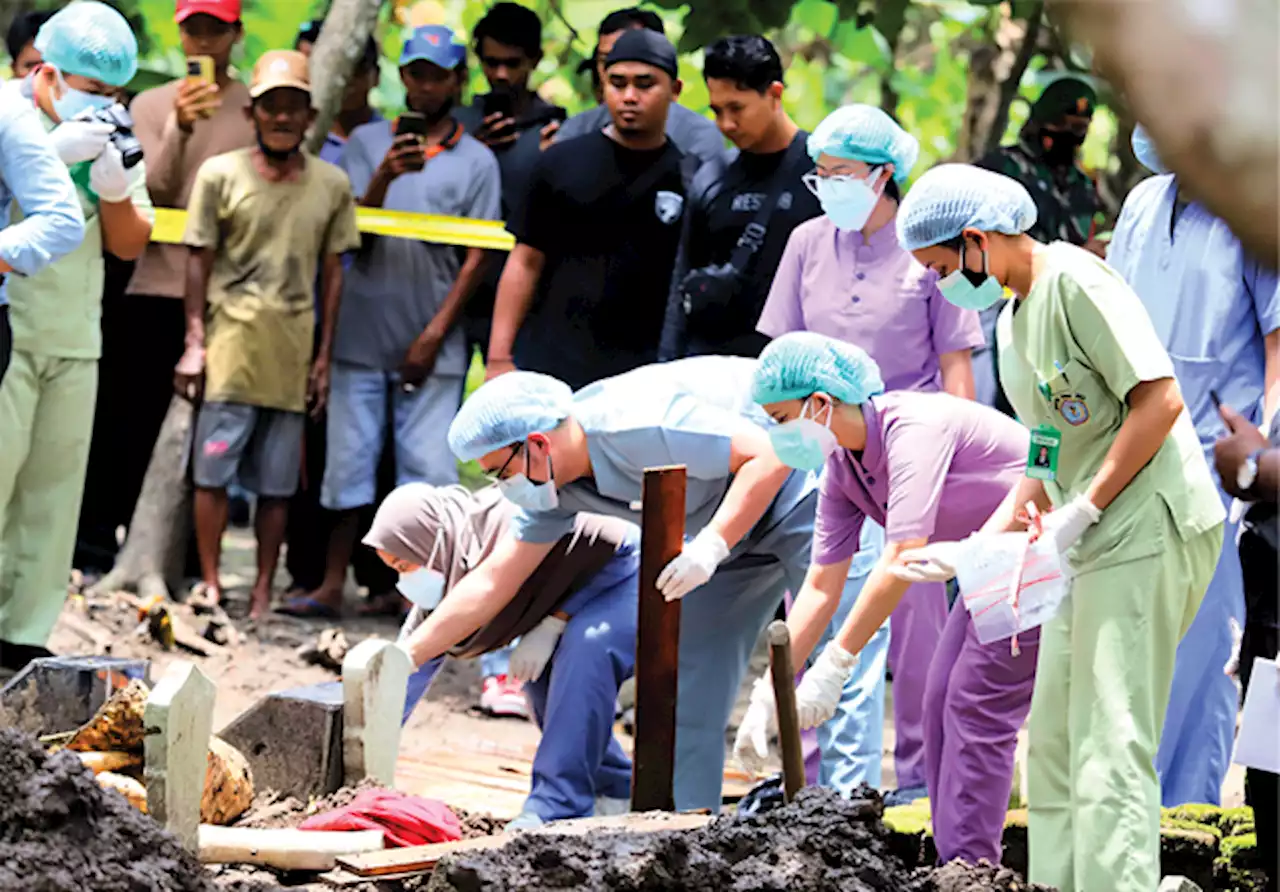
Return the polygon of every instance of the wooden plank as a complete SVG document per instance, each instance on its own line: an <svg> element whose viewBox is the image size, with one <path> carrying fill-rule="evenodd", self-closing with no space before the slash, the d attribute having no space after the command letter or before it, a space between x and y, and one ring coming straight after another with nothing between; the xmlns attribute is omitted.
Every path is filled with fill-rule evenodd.
<svg viewBox="0 0 1280 892"><path fill-rule="evenodd" d="M391 875L416 875L433 869L440 860L448 855L499 848L511 840L509 834L448 843L386 850L336 859L338 867L359 877L387 877ZM638 833L696 830L706 826L714 818L705 814L675 814L660 812L572 820L555 822L524 833L552 835L581 835L592 832L615 831Z"/></svg>
<svg viewBox="0 0 1280 892"><path fill-rule="evenodd" d="M367 639L351 649L343 661L343 772L346 785L356 785L367 777L385 785L393 785L398 754L406 688L412 664L407 652L392 642L378 639Z"/></svg>
<svg viewBox="0 0 1280 892"><path fill-rule="evenodd" d="M679 601L667 602L656 585L660 573L682 551L685 525L686 467L677 466L645 470L643 483L641 560L636 651L636 734L632 790L632 811L674 810L673 786L676 726L679 632L681 610Z"/></svg>
<svg viewBox="0 0 1280 892"><path fill-rule="evenodd" d="M790 802L805 783L805 768L797 713L795 679L789 631L785 622L776 620L768 627L772 684L774 691L781 752L783 764L784 790L785 801Z"/></svg>
<svg viewBox="0 0 1280 892"><path fill-rule="evenodd" d="M144 724L157 732L146 735L144 746L144 774L149 814L176 836L184 847L193 852L198 851L201 800L203 794L216 693L215 685L192 662L180 661L171 665L149 696L144 711Z"/></svg>
<svg viewBox="0 0 1280 892"><path fill-rule="evenodd" d="M233 863L266 866L282 870L327 870L333 868L339 856L383 851L384 835L381 830L353 831L307 831L295 829L264 829L201 825L199 829L199 857L202 863Z"/></svg>

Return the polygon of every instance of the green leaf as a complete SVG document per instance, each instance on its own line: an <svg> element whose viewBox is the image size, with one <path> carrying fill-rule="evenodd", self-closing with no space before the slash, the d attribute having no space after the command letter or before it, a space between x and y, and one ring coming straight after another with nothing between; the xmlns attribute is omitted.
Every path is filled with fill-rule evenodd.
<svg viewBox="0 0 1280 892"><path fill-rule="evenodd" d="M833 42L844 57L877 70L886 71L892 68L889 46L880 33L873 27L858 28L855 23L846 21L839 24L836 29Z"/></svg>
<svg viewBox="0 0 1280 892"><path fill-rule="evenodd" d="M818 36L824 38L829 37L837 22L838 16L838 10L834 5L826 0L801 0L791 9L790 22L801 27L806 28Z"/></svg>

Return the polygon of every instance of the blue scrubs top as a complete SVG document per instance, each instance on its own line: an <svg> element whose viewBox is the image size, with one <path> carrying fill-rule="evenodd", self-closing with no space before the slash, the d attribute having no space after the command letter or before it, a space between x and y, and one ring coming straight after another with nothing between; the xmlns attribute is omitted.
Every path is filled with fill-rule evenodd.
<svg viewBox="0 0 1280 892"><path fill-rule="evenodd" d="M646 366L592 384L575 394L572 415L586 433L593 475L560 488L558 508L541 512L518 512L512 526L520 541L551 542L571 531L575 514L580 511L605 514L639 522L644 469L675 464L687 466L686 535L695 536L712 518L730 484L730 443L736 432L773 425L766 413L750 399L751 381L757 360L737 357L705 356ZM788 513L817 485L813 475L795 472L774 502L765 520Z"/></svg>
<svg viewBox="0 0 1280 892"><path fill-rule="evenodd" d="M1228 404L1256 424L1261 423L1265 372L1264 336L1280 328L1280 280L1245 253L1228 226L1196 202L1175 207L1177 188L1173 173L1144 179L1126 198L1106 259L1139 295L1174 363L1176 377L1203 447L1209 451L1225 429L1208 393L1212 389Z"/></svg>

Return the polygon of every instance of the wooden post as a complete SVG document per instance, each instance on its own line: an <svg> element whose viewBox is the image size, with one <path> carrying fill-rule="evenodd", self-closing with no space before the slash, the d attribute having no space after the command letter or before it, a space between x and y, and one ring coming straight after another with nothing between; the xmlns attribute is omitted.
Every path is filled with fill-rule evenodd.
<svg viewBox="0 0 1280 892"><path fill-rule="evenodd" d="M789 631L784 622L775 620L768 628L771 674L776 706L780 745L783 765L784 795L785 802L790 802L805 783L805 768L797 712L795 690L795 674L792 658Z"/></svg>
<svg viewBox="0 0 1280 892"><path fill-rule="evenodd" d="M411 662L407 652L391 641L368 638L350 650L343 662L343 771L345 785L355 785L368 776L387 787L394 782L408 677L411 671Z"/></svg>
<svg viewBox="0 0 1280 892"><path fill-rule="evenodd" d="M144 710L144 724L148 732L144 744L144 774L149 814L177 836L183 846L194 853L198 851L201 808L206 776L216 690L212 681L193 663L181 661L171 665L151 693Z"/></svg>
<svg viewBox="0 0 1280 892"><path fill-rule="evenodd" d="M673 788L676 730L677 675L681 608L679 601L667 602L655 585L665 565L679 555L683 547L685 520L686 470L684 466L645 469L642 494L642 532L635 676L636 680L636 731L632 793L632 811L674 810Z"/></svg>

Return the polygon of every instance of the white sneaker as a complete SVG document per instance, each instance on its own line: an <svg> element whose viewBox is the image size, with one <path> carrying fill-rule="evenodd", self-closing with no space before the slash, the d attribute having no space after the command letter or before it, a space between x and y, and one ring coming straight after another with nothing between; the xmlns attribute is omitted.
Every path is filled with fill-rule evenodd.
<svg viewBox="0 0 1280 892"><path fill-rule="evenodd" d="M607 817L624 815L631 811L631 804L629 800L601 796L596 798L594 804L594 817Z"/></svg>
<svg viewBox="0 0 1280 892"><path fill-rule="evenodd" d="M543 819L535 813L530 811L522 811L517 817L507 824L504 832L514 832L535 829L544 825Z"/></svg>
<svg viewBox="0 0 1280 892"><path fill-rule="evenodd" d="M484 679L480 703L481 710L496 717L511 717L529 720L531 716L526 696L522 684L506 675L488 677Z"/></svg>

